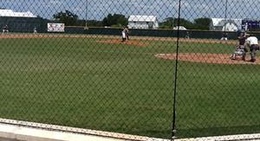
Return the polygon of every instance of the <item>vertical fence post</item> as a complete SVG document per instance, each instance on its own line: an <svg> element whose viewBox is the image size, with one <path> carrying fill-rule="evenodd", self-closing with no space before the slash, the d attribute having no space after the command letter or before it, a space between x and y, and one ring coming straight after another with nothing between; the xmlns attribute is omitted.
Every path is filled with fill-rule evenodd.
<svg viewBox="0 0 260 141"><path fill-rule="evenodd" d="M180 25L180 21L181 5L181 0L179 0L178 12L177 29L177 41L176 46L177 44L176 53L175 67L174 78L174 85L173 102L173 124L172 129L173 127L172 132L172 140L176 139L176 131L177 133L176 124L176 111L177 103L176 105L177 99L177 84L178 72L179 52L179 46L180 32L180 28L179 30Z"/></svg>

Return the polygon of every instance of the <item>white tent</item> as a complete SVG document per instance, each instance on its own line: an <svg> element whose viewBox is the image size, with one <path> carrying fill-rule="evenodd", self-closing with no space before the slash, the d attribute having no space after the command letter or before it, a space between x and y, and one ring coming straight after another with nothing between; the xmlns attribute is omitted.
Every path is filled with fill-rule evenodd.
<svg viewBox="0 0 260 141"><path fill-rule="evenodd" d="M36 16L29 11L25 12L16 12L12 10L8 9L0 9L0 17L27 17L34 18L38 17Z"/></svg>
<svg viewBox="0 0 260 141"><path fill-rule="evenodd" d="M210 27L211 30L226 31L239 31L237 30L241 29L242 25L242 19L232 19L216 18L211 18L211 22Z"/></svg>
<svg viewBox="0 0 260 141"><path fill-rule="evenodd" d="M177 29L182 30L188 30L183 26L177 26L172 28L174 29L172 30L179 30Z"/></svg>
<svg viewBox="0 0 260 141"><path fill-rule="evenodd" d="M128 22L128 27L134 29L157 29L159 26L159 24L156 16L148 15L131 15L130 17L129 15Z"/></svg>

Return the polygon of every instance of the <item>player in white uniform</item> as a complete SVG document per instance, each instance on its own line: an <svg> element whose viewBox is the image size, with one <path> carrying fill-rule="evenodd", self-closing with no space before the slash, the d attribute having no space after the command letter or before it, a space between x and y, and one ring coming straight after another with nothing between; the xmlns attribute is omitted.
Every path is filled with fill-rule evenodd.
<svg viewBox="0 0 260 141"><path fill-rule="evenodd" d="M246 43L247 47L251 48L250 49L250 52L251 58L250 62L255 62L256 60L256 51L259 50L258 40L257 37L253 36L248 35L250 36L246 39Z"/></svg>
<svg viewBox="0 0 260 141"><path fill-rule="evenodd" d="M125 42L127 37L126 36L126 32L125 28L123 28L122 33L122 42Z"/></svg>

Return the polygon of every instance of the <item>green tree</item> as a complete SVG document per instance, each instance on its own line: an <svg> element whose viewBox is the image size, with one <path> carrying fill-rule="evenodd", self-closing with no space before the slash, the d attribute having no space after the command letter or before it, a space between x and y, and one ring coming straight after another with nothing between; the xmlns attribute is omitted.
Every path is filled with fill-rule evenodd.
<svg viewBox="0 0 260 141"><path fill-rule="evenodd" d="M174 26L174 20L176 20L172 17L168 17L167 19L166 17L162 23L160 23L160 27L163 28L168 29L172 29Z"/></svg>
<svg viewBox="0 0 260 141"><path fill-rule="evenodd" d="M66 26L73 26L77 25L78 17L77 15L67 10L66 9L64 13L63 11L56 13L58 14L54 14L53 17L56 21L60 22L65 23Z"/></svg>
<svg viewBox="0 0 260 141"><path fill-rule="evenodd" d="M194 27L193 23L190 21L183 18L180 18L179 21L179 25L182 26L183 26L188 29L193 29ZM174 22L175 26L177 26L178 20L179 19L175 19Z"/></svg>
<svg viewBox="0 0 260 141"><path fill-rule="evenodd" d="M188 29L194 29L205 30L209 30L210 25L211 21L211 19L209 18L200 18L194 19L194 22L192 22L183 18L177 19L179 18L168 17L167 19L166 17L162 23L160 23L160 27L162 28L171 29L174 27L180 25L178 26L183 26Z"/></svg>
<svg viewBox="0 0 260 141"><path fill-rule="evenodd" d="M113 14L107 14L109 15L102 20L103 26L118 26L116 27L126 26L128 24L128 20L127 19L124 15L120 14L115 14L111 15Z"/></svg>
<svg viewBox="0 0 260 141"><path fill-rule="evenodd" d="M87 24L90 28L91 26L94 27L101 27L103 25L102 22L102 21L93 20L89 20L88 19Z"/></svg>
<svg viewBox="0 0 260 141"><path fill-rule="evenodd" d="M209 18L196 18L198 19L194 19L194 25L196 29L207 30L209 30L210 25L211 21L211 19Z"/></svg>

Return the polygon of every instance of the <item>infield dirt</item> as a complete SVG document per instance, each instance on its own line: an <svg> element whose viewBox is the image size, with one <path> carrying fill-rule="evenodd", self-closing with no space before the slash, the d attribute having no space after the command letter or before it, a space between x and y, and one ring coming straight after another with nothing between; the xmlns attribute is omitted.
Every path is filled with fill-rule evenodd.
<svg viewBox="0 0 260 141"><path fill-rule="evenodd" d="M246 61L244 61L240 58L237 58L237 60L231 60L230 57L231 54L219 54L201 53L181 53L179 54L178 55L178 60L183 61L194 62L201 63L218 64L260 64L260 61L258 60L255 61L257 62L250 62L249 59L250 61L249 55L246 59ZM155 56L158 58L166 60L176 60L177 56L177 54L156 54Z"/></svg>

